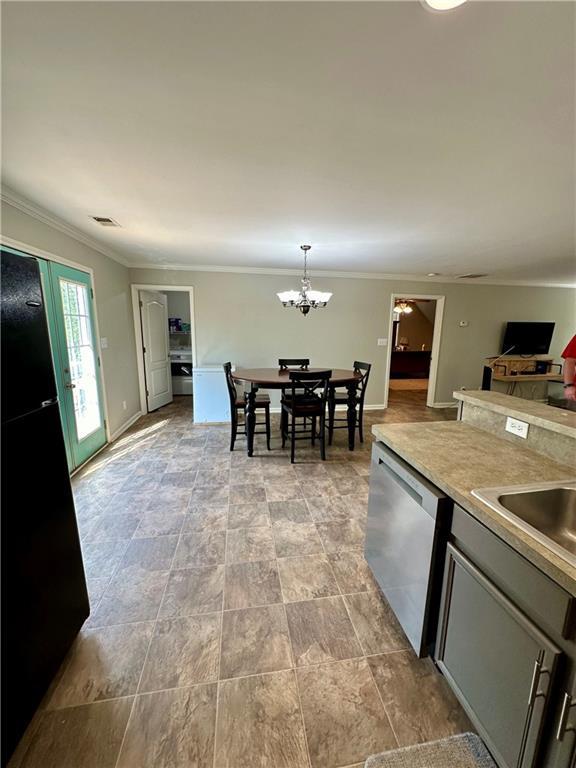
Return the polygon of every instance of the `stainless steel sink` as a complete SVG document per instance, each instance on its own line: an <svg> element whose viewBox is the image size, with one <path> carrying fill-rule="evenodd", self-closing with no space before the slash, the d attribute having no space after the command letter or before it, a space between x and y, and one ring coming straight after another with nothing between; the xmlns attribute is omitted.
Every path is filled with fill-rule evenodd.
<svg viewBox="0 0 576 768"><path fill-rule="evenodd" d="M569 563L576 565L576 481L541 484L536 485L478 489L472 491L472 495L485 503L521 528Z"/></svg>

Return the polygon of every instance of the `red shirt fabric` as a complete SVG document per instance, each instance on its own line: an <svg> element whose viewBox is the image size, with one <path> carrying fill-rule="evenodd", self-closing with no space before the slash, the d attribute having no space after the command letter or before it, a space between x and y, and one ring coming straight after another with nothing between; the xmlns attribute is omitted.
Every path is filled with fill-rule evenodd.
<svg viewBox="0 0 576 768"><path fill-rule="evenodd" d="M573 337L566 347L562 353L561 357L564 359L569 358L576 358L576 334Z"/></svg>

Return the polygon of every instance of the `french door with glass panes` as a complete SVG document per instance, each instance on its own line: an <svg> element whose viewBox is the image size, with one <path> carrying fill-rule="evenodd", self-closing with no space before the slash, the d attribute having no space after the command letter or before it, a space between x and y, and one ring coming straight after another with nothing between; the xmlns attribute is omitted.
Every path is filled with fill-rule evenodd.
<svg viewBox="0 0 576 768"><path fill-rule="evenodd" d="M81 465L106 443L106 436L100 374L100 361L95 330L93 296L90 274L58 263L39 259L42 276L60 406L60 410L69 467L71 471Z"/></svg>

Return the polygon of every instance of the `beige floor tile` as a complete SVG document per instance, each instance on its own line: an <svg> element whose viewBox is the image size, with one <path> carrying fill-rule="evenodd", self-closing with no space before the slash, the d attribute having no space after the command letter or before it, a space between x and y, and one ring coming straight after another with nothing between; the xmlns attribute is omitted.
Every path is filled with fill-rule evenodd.
<svg viewBox="0 0 576 768"><path fill-rule="evenodd" d="M172 566L175 569L197 567L223 564L225 559L225 549L226 535L225 531L200 531L192 533L182 534L178 543Z"/></svg>
<svg viewBox="0 0 576 768"><path fill-rule="evenodd" d="M305 739L294 673L292 670L255 676L226 681L220 684L217 723L215 766L219 768L309 768Z"/></svg>
<svg viewBox="0 0 576 768"><path fill-rule="evenodd" d="M262 561L235 563L226 566L224 609L238 609L282 602L282 594L276 560Z"/></svg>
<svg viewBox="0 0 576 768"><path fill-rule="evenodd" d="M285 604L296 667L300 666L357 657L363 655L345 606L341 597L328 597L302 602Z"/></svg>
<svg viewBox="0 0 576 768"><path fill-rule="evenodd" d="M182 533L201 531L221 531L226 529L227 524L228 504L218 504L214 505L206 504L192 505L188 508L182 528Z"/></svg>
<svg viewBox="0 0 576 768"><path fill-rule="evenodd" d="M338 492L342 495L355 495L358 497L367 497L369 488L366 478L357 475L354 477L334 478L333 482Z"/></svg>
<svg viewBox="0 0 576 768"><path fill-rule="evenodd" d="M338 496L339 492L332 481L329 477L316 477L313 476L305 478L300 478L302 491L304 498L319 498L317 497L329 498Z"/></svg>
<svg viewBox="0 0 576 768"><path fill-rule="evenodd" d="M178 536L158 536L153 538L143 538L133 539L129 544L120 566L121 569L132 566L136 566L140 568L152 571L169 571L178 541Z"/></svg>
<svg viewBox="0 0 576 768"><path fill-rule="evenodd" d="M349 593L372 591L377 590L377 585L370 569L364 557L363 553L354 551L347 551L328 555L331 564L337 581L342 592Z"/></svg>
<svg viewBox="0 0 576 768"><path fill-rule="evenodd" d="M430 741L472 730L471 724L442 675L435 667L430 659L418 659L412 650L369 657L368 661L399 744L403 746Z"/></svg>
<svg viewBox="0 0 576 768"><path fill-rule="evenodd" d="M318 554L323 553L322 543L318 535L315 525L312 523L297 523L282 521L273 524L272 529L278 557L288 557L309 554Z"/></svg>
<svg viewBox="0 0 576 768"><path fill-rule="evenodd" d="M274 671L292 667L291 649L285 613L282 605L269 605L265 606L224 612L223 617L220 674L221 679Z"/></svg>
<svg viewBox="0 0 576 768"><path fill-rule="evenodd" d="M265 502L253 502L255 503L237 504L231 504L229 508L228 517L228 528L233 529L266 526L270 524L268 513L268 504Z"/></svg>
<svg viewBox="0 0 576 768"><path fill-rule="evenodd" d="M274 483L266 484L266 494L269 502L278 502L301 499L303 498L301 487L298 482L284 482L280 483Z"/></svg>
<svg viewBox="0 0 576 768"><path fill-rule="evenodd" d="M345 520L351 517L348 510L341 497L337 496L330 497L324 496L317 496L313 497L307 497L306 502L311 516L314 522L329 522L335 520Z"/></svg>
<svg viewBox="0 0 576 768"><path fill-rule="evenodd" d="M220 642L221 613L161 620L157 622L140 683L139 693L185 686L217 680Z"/></svg>
<svg viewBox="0 0 576 768"><path fill-rule="evenodd" d="M339 594L339 590L329 562L325 555L309 555L300 557L282 558L278 560L278 565L284 599L287 602L302 601Z"/></svg>
<svg viewBox="0 0 576 768"><path fill-rule="evenodd" d="M366 661L362 659L315 666L297 670L297 677L311 761L313 768L334 768L364 760L372 754L396 747L395 738Z"/></svg>
<svg viewBox="0 0 576 768"><path fill-rule="evenodd" d="M185 517L184 513L178 513L174 514L155 511L146 513L142 516L141 520L134 534L134 538L162 537L180 534Z"/></svg>
<svg viewBox="0 0 576 768"><path fill-rule="evenodd" d="M210 488L221 485L228 485L230 480L230 473L229 469L202 469L197 472L195 488Z"/></svg>
<svg viewBox="0 0 576 768"><path fill-rule="evenodd" d="M351 519L349 520L336 520L328 522L317 523L317 528L326 552L329 553L363 548L365 535L363 530L356 520Z"/></svg>
<svg viewBox="0 0 576 768"><path fill-rule="evenodd" d="M252 484L247 484L243 485L235 485L230 487L230 504L241 504L261 502L266 502L266 495L264 485Z"/></svg>
<svg viewBox="0 0 576 768"><path fill-rule="evenodd" d="M231 563L274 559L276 555L271 529L269 526L261 527L237 529L229 529L227 536L227 541L226 562L231 565Z"/></svg>
<svg viewBox="0 0 576 768"><path fill-rule="evenodd" d="M133 697L78 706L47 712L40 716L40 721L28 748L20 763L20 768L115 768L117 758L132 706Z"/></svg>
<svg viewBox="0 0 576 768"><path fill-rule="evenodd" d="M384 653L408 648L409 644L391 608L382 596L376 591L348 595L344 597L353 623L365 653L370 654Z"/></svg>
<svg viewBox="0 0 576 768"><path fill-rule="evenodd" d="M224 565L177 570L171 572L159 613L159 618L165 618L215 612L222 609L224 582Z"/></svg>
<svg viewBox="0 0 576 768"><path fill-rule="evenodd" d="M115 575L106 589L96 609L90 616L86 626L94 627L147 621L156 619L168 577L168 571L150 571L142 570L137 567L131 567L122 570Z"/></svg>
<svg viewBox="0 0 576 768"><path fill-rule="evenodd" d="M213 768L214 735L216 704L216 683L186 688L145 694L137 697L118 763L116 768Z"/></svg>
<svg viewBox="0 0 576 768"><path fill-rule="evenodd" d="M302 499L292 499L294 500L276 501L272 501L268 503L270 518L272 524L284 522L293 523L311 523L312 521L306 502Z"/></svg>
<svg viewBox="0 0 576 768"><path fill-rule="evenodd" d="M65 662L63 672L48 704L49 709L78 705L135 694L153 632L154 623L148 622L137 624L123 625L81 630Z"/></svg>

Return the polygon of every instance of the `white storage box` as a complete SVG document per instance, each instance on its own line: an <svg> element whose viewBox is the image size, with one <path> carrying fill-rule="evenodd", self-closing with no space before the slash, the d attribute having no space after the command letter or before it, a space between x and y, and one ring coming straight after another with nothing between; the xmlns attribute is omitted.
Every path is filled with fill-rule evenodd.
<svg viewBox="0 0 576 768"><path fill-rule="evenodd" d="M229 422L231 418L229 396L224 371L222 365L197 367L193 369L193 386L194 398L193 403L194 423Z"/></svg>

